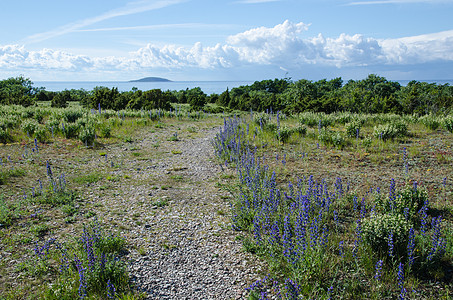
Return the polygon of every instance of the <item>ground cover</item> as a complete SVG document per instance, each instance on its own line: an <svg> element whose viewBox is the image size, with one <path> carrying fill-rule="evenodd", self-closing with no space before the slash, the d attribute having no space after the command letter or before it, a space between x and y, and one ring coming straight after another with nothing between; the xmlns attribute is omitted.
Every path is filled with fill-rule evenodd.
<svg viewBox="0 0 453 300"><path fill-rule="evenodd" d="M269 274L250 286L251 299L281 297L289 299L307 298L403 298L418 299L451 297L452 285L452 230L451 153L452 136L447 127L432 129L417 118L387 115L317 114L305 113L295 117L252 113L247 119L232 119L224 123L224 129L216 138L216 154L229 166L237 170L238 179L232 193L236 195L233 213L234 228L242 234L244 248L267 261ZM386 138L384 129L392 127L401 132Z"/></svg>
<svg viewBox="0 0 453 300"><path fill-rule="evenodd" d="M304 113L296 116L286 116L278 112L269 114L246 113L234 118L189 111L188 107L179 105L172 111L133 111L85 110L75 106L63 110L44 106L37 107L2 106L0 126L0 225L0 297L8 299L118 298L131 299L220 298L224 299L277 297L279 289L281 297L340 298L435 298L451 296L452 267L452 136L448 118L387 115L321 114ZM378 215L385 220L375 226ZM373 241L378 231L382 238Z"/></svg>

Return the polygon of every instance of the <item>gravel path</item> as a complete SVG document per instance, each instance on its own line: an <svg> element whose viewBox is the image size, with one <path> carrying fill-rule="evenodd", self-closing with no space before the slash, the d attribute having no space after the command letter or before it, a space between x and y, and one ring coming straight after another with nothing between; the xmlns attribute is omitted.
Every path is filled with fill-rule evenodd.
<svg viewBox="0 0 453 300"><path fill-rule="evenodd" d="M119 181L114 189L120 192L114 197L101 197L95 200L108 208L106 215L111 224L117 224L132 246L128 258L133 282L138 290L146 293L148 299L245 299L245 287L258 278L259 269L257 259L242 250L242 242L236 238L236 233L231 230L229 200L228 193L215 186L222 179L220 166L215 162L211 141L219 129L217 128L200 129L196 138L183 138L175 142L167 141L160 143L159 150L167 154L153 159L135 160L124 160L123 166L118 171L120 177L126 169L132 176L128 182ZM142 139L129 147L151 152L159 135L153 134L145 134ZM131 152L123 147L123 149L108 149L112 154Z"/></svg>

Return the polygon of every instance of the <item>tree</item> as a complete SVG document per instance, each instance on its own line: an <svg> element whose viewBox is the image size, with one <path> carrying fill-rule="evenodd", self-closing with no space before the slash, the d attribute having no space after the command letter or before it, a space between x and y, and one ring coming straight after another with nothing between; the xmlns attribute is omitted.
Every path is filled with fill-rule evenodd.
<svg viewBox="0 0 453 300"><path fill-rule="evenodd" d="M73 100L70 92L71 91L65 90L61 92L60 92L55 95L51 101L51 107L54 107L65 108L68 106L68 102Z"/></svg>
<svg viewBox="0 0 453 300"><path fill-rule="evenodd" d="M40 90L40 89L33 87L33 83L30 79L21 76L13 78L13 77L0 81L0 104L16 104L25 106L29 106L35 104L35 96Z"/></svg>
<svg viewBox="0 0 453 300"><path fill-rule="evenodd" d="M217 100L216 103L221 106L227 107L228 106L231 99L230 100L230 95L228 87L227 90L221 94L220 95Z"/></svg>
<svg viewBox="0 0 453 300"><path fill-rule="evenodd" d="M95 87L92 93L92 96L88 102L89 104L89 108L98 109L96 108L109 109L113 109L115 101L116 101L120 94L118 90L119 89L115 87L111 89L107 87Z"/></svg>
<svg viewBox="0 0 453 300"><path fill-rule="evenodd" d="M191 110L197 111L202 109L207 102L207 95L202 91L200 87L196 87L191 89L187 91L187 101L191 106Z"/></svg>

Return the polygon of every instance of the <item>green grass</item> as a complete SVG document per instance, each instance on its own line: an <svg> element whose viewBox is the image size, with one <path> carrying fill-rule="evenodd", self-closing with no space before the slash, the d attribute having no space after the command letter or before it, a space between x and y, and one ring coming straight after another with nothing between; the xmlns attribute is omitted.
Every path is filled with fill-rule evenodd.
<svg viewBox="0 0 453 300"><path fill-rule="evenodd" d="M22 177L26 175L26 171L24 169L20 168L16 168L8 169L5 167L0 167L0 185L3 185L7 183L10 178L15 178Z"/></svg>
<svg viewBox="0 0 453 300"><path fill-rule="evenodd" d="M402 227L404 210L409 206L408 217L420 238L420 204L415 205L411 199L412 192L404 192L402 187L407 185L410 190L413 182L435 182L419 188L427 188L431 207L428 213L428 223L440 214L444 216L443 225L451 229L453 222L450 205L443 205L443 213L435 212L434 199L439 198L435 187L440 185L446 169L451 168L445 155L439 155L439 149L450 155L453 136L441 131L418 131L418 125L409 124L407 133L383 140L371 135L376 125L387 122L384 115L383 120L377 118L372 122L365 122L358 138L347 137L344 124L331 121L321 130L311 129L303 136L291 135L284 139L274 134L277 129L269 125L246 132L247 125L241 124L242 135L240 140L250 145L244 148L256 149L256 157L264 158L269 169L256 172L254 165L248 170L241 166L242 176L252 176L240 184L240 188L231 184L226 189L235 195L232 214L234 227L243 233L243 248L267 263L267 269L272 279L250 293L250 299L258 299L261 291L277 289L271 281L276 281L280 289L293 295L299 294L304 297L326 299L332 296L346 299L367 297L375 299L386 298L397 298L400 291L397 285L398 262L402 262L405 267L405 278L404 287L409 291L415 289L422 298L438 298L449 290L447 270L452 268L453 256L448 252L427 262L430 251L433 231L429 231L424 239L417 240L415 248L418 256L412 268L407 267L407 241L408 227L398 236L396 229ZM292 192L301 190L303 196L307 191L307 180L311 174L316 183L328 187L331 203L327 208L311 204L305 229L306 249L296 242L295 234L301 214L297 213L298 202ZM396 191L402 195L396 198L396 204L379 204L370 188L380 187L384 198L388 199L390 178L395 178L398 185ZM279 189L278 204L278 208L270 211L270 203L264 209L258 204L270 195L268 189L271 183ZM389 227L394 232L395 256L388 259L388 244L385 240ZM334 183L338 177L343 178L343 188L350 187L339 200L335 195ZM316 234L323 238L325 228L329 229L325 247L321 247L321 241L312 237L313 220L318 220ZM379 284L374 279L376 261L383 259L383 271ZM378 217L369 217L372 209L377 213L386 216L371 230L370 219L377 222ZM281 121L281 127L294 128L294 120L286 119ZM358 227L364 229L361 242L355 248ZM273 224L279 224L277 229L279 242L273 242ZM441 235L449 246L453 238L446 232ZM437 290L429 283L430 279L440 283L441 290ZM315 204L321 195L305 198ZM416 147L403 156L403 147ZM360 216L362 204L365 209L367 220ZM298 284L297 288L290 287L287 278ZM339 254L339 242L344 244L343 254ZM257 238L257 223L262 234ZM221 175L220 179L230 179L229 175ZM285 236L292 236L291 242L285 241ZM295 248L299 256L291 256ZM397 210L400 217L391 217ZM335 141L335 135L340 135L341 140ZM269 183L270 177L275 178L275 182ZM231 168L236 168L236 164L230 163ZM362 227L357 226L359 219ZM325 115L329 119L335 116ZM406 173L405 163L409 167Z"/></svg>
<svg viewBox="0 0 453 300"><path fill-rule="evenodd" d="M92 184L101 181L103 178L104 180L104 174L101 173L97 171L91 173L79 176L72 178L72 181L77 184L83 185Z"/></svg>

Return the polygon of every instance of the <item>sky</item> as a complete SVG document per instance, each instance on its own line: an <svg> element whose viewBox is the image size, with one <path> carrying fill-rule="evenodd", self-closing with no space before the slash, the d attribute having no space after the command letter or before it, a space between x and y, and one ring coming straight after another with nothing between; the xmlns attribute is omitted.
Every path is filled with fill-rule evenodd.
<svg viewBox="0 0 453 300"><path fill-rule="evenodd" d="M369 74L377 74L391 80L432 80L453 79L453 0L148 0L76 0L23 0L1 2L0 17L0 79L22 75L34 81L125 81L149 76L162 77L177 81L219 80L244 81L284 78L317 80L341 77L345 80L365 78Z"/></svg>

